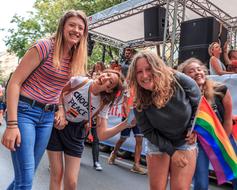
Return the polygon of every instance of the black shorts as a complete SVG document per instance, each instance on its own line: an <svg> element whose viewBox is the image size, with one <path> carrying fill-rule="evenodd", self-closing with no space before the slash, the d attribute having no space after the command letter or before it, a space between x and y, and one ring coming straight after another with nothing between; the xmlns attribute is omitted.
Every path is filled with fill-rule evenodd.
<svg viewBox="0 0 237 190"><path fill-rule="evenodd" d="M84 148L84 141L86 133L85 131L84 122L78 123L68 122L68 124L63 130L59 130L55 128L53 128L49 142L47 148L47 150L54 151L62 151L66 154L72 156L81 158Z"/></svg>

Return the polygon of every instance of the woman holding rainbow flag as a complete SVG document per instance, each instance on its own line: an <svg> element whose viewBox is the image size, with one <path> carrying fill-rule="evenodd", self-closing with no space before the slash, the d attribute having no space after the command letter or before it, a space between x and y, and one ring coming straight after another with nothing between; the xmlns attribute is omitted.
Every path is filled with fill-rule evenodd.
<svg viewBox="0 0 237 190"><path fill-rule="evenodd" d="M234 140L231 134L232 132L232 100L231 95L227 87L223 84L218 83L211 80L206 77L206 68L203 63L199 60L195 58L190 58L183 63L179 65L178 70L184 73L194 79L198 85L203 95L207 100L212 107L221 123L226 133L230 138L231 145L234 145ZM202 146L198 142L199 148L196 169L194 177L194 190L208 190L208 186L209 182L208 178L209 170L209 159ZM237 190L237 181L236 178L233 182L234 189Z"/></svg>

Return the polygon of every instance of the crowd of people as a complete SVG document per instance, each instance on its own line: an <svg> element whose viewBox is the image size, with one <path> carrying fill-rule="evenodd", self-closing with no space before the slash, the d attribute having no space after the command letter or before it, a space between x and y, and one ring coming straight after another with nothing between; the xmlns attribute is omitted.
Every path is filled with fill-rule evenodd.
<svg viewBox="0 0 237 190"><path fill-rule="evenodd" d="M237 50L228 50L228 43L225 44L223 49L225 64L220 59L222 51L221 46L217 41L210 44L208 51L210 55L209 70L199 59L191 58L179 65L177 70L170 67L156 54L150 50L143 50L136 52L130 47L124 50L124 59L121 63L114 59L109 62L109 68L101 61L96 62L90 71L86 72L87 58L87 46L88 26L85 12L72 10L66 12L60 20L55 35L49 38L39 40L31 46L24 56L12 76L7 87L6 96L7 105L6 128L2 138L2 144L11 151L11 155L14 171L14 177L7 190L28 190L32 189L34 175L46 148L50 165L50 190L67 189L76 190L80 167L80 163L84 148L84 143L88 135L92 135L92 147L93 165L98 172L104 170L99 162L99 142L107 139L119 133L120 137L110 155L108 159L108 164L114 164L119 150L132 131L135 139L134 164L130 171L141 174L148 174L149 186L151 190L165 189L170 179L170 189L176 189L189 190L193 180L195 190L208 190L208 184L209 160L196 135L191 129L201 96L206 98L216 113L233 146L236 147L232 134L232 101L230 92L226 85L215 82L208 78L206 74L220 75L237 73ZM121 122L112 127L108 127L108 110L118 101L122 102L122 115ZM143 139L144 139L147 167L147 171L140 163ZM132 110L134 111L135 117L132 122L128 122L128 116ZM0 103L0 126L2 123L2 115L4 109ZM233 188L237 190L237 179L233 179Z"/></svg>

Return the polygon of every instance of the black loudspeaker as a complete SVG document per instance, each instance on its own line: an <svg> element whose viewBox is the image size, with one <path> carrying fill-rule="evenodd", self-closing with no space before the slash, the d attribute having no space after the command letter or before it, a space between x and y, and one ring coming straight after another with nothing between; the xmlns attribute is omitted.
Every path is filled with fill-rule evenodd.
<svg viewBox="0 0 237 190"><path fill-rule="evenodd" d="M179 51L179 63L181 63L187 59L193 57L194 57L200 60L206 65L208 65L208 64L210 57L207 51L208 51L208 45L201 45L197 46L186 46L185 48L181 48Z"/></svg>
<svg viewBox="0 0 237 190"><path fill-rule="evenodd" d="M228 33L227 29L223 26L213 17L204 17L206 18L202 18L186 21L181 23L180 41L179 48L179 60L178 62L180 63L191 57L195 57L206 63L208 63L209 60L208 47L212 42L220 42L222 47L227 39L227 33Z"/></svg>
<svg viewBox="0 0 237 190"><path fill-rule="evenodd" d="M158 6L144 10L144 37L145 41L163 41L164 30L165 24L165 19L166 9L162 7Z"/></svg>
<svg viewBox="0 0 237 190"><path fill-rule="evenodd" d="M87 40L87 52L88 56L91 56L92 55L95 42L95 41L91 39L91 35L89 32Z"/></svg>

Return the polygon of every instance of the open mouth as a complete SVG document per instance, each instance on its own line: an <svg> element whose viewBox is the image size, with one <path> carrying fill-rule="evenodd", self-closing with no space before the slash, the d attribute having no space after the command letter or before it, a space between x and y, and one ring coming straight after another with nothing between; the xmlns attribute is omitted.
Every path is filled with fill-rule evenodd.
<svg viewBox="0 0 237 190"><path fill-rule="evenodd" d="M80 35L73 33L69 33L70 37L73 39L74 39L78 40L80 37Z"/></svg>
<svg viewBox="0 0 237 190"><path fill-rule="evenodd" d="M98 84L101 85L102 85L102 79L100 78L98 78Z"/></svg>

